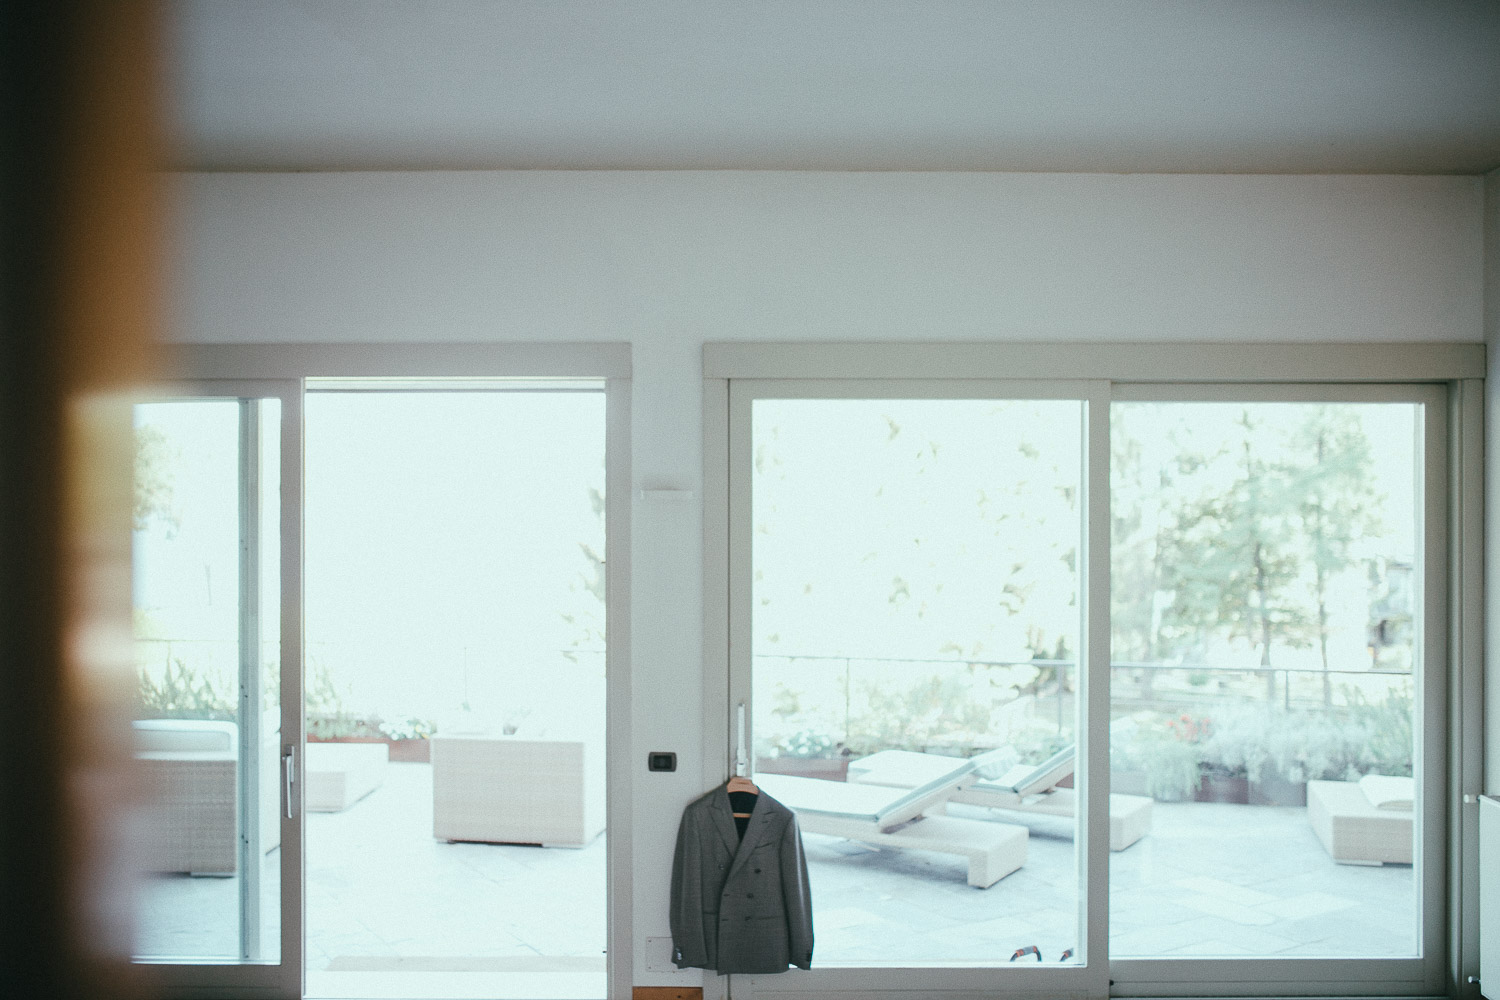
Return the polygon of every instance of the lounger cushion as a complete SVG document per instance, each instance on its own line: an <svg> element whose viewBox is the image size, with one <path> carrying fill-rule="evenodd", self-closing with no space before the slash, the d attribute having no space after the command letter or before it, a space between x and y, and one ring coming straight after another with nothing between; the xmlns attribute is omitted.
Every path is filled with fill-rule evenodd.
<svg viewBox="0 0 1500 1000"><path fill-rule="evenodd" d="M797 812L811 812L871 823L881 830L889 830L913 819L928 809L946 801L972 773L974 764L969 760L954 758L954 766L916 787L899 794L898 790L883 786L865 785L773 774L756 774L754 781L775 798L789 805Z"/></svg>
<svg viewBox="0 0 1500 1000"><path fill-rule="evenodd" d="M981 781L993 781L998 780L1017 766L1016 752L1010 747L1001 747L978 754L970 759L974 766L976 777Z"/></svg>
<svg viewBox="0 0 1500 1000"><path fill-rule="evenodd" d="M1013 768L994 783L1022 797L1033 795L1054 787L1064 778L1073 773L1076 765L1076 748L1071 744L1037 765L1021 765Z"/></svg>
<svg viewBox="0 0 1500 1000"><path fill-rule="evenodd" d="M1074 759L1071 746L1036 766L1022 766L1000 781L984 780L980 766L976 766L977 781L965 784L950 795L953 802L1024 812L1072 816L1075 812L1074 790L1045 784L1051 775L1065 776L1073 771ZM881 785L901 788L932 780L934 775L948 772L960 758L911 751L888 750L851 762L848 773L850 783ZM1110 844L1113 851L1125 850L1150 831L1152 811L1150 797L1110 794ZM995 750L970 759L977 764ZM1024 797L1016 791L1017 787L1031 789Z"/></svg>
<svg viewBox="0 0 1500 1000"><path fill-rule="evenodd" d="M985 889L1024 864L1028 834L1025 827L942 815L922 816L922 811L944 803L953 790L964 787L972 769L960 766L949 770L942 780L931 781L907 794L894 795L897 789L775 774L758 774L753 778L763 792L795 811L804 832L848 838L875 845L922 849L965 856L968 860L968 884Z"/></svg>
<svg viewBox="0 0 1500 1000"><path fill-rule="evenodd" d="M1361 777L1358 782L1361 791L1373 807L1383 810L1409 812L1413 809L1414 787L1413 779L1409 777L1389 776L1371 774Z"/></svg>
<svg viewBox="0 0 1500 1000"><path fill-rule="evenodd" d="M753 780L763 791L792 808L799 814L810 813L840 817L876 824L885 808L893 801L892 790L884 787L768 773L757 773Z"/></svg>

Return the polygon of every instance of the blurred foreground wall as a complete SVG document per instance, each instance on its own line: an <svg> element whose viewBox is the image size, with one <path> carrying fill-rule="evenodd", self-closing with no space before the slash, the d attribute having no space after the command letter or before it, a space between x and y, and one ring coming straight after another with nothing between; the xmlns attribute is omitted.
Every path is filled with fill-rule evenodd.
<svg viewBox="0 0 1500 1000"><path fill-rule="evenodd" d="M154 4L125 0L35 2L0 0L0 755L0 925L0 989L13 998L135 996L147 989L129 965L129 866L119 825L133 794L128 780L129 580L131 441L127 391L149 367L156 309L157 234L162 220L156 192L158 11Z"/></svg>

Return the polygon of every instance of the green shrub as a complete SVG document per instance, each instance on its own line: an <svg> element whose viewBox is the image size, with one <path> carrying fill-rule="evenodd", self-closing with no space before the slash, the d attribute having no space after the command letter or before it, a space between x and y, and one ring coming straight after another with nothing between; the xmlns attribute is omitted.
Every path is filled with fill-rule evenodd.
<svg viewBox="0 0 1500 1000"><path fill-rule="evenodd" d="M138 670L138 708L140 717L221 721L236 721L236 698L220 690L211 678L199 675L181 659L173 657L168 662L159 682L144 669Z"/></svg>

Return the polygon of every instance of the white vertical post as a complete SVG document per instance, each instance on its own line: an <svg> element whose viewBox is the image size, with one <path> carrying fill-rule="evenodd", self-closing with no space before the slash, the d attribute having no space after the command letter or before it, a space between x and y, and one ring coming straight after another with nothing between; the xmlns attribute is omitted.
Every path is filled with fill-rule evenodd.
<svg viewBox="0 0 1500 1000"><path fill-rule="evenodd" d="M737 708L737 749L735 774L742 777L746 776L748 764L746 734L746 707L744 702L739 702Z"/></svg>
<svg viewBox="0 0 1500 1000"><path fill-rule="evenodd" d="M260 556L260 408L257 399L238 399L239 559L238 587L239 621L238 627L239 677L237 778L239 841L240 961L251 962L261 958L261 863L263 859L260 832L260 721L261 683L259 666L260 604L259 562Z"/></svg>
<svg viewBox="0 0 1500 1000"><path fill-rule="evenodd" d="M1082 581L1083 633L1081 637L1079 683L1083 716L1079 723L1077 774L1083 779L1077 821L1085 846L1081 861L1084 898L1080 955L1089 968L1089 994L1102 997L1109 993L1108 933L1109 823L1109 734L1111 645L1110 624L1110 385L1098 382L1090 387L1084 404L1083 535Z"/></svg>

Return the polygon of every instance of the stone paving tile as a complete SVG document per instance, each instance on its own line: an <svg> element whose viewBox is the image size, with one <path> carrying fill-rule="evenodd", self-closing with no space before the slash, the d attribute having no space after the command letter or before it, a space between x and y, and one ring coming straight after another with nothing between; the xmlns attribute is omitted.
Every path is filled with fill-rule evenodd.
<svg viewBox="0 0 1500 1000"><path fill-rule="evenodd" d="M323 968L342 955L442 956L599 955L605 945L605 838L582 850L436 842L432 837L430 768L393 763L385 786L343 813L308 816L307 892L309 969ZM1112 949L1120 955L1227 954L1229 946L1253 954L1381 956L1412 953L1415 880L1410 866L1354 867L1333 864L1307 825L1305 810L1188 803L1157 803L1153 831L1129 850L1110 855ZM806 835L820 961L832 962L998 961L1020 946L1036 944L1050 962L1075 943L1079 890L1071 820L1036 816L1024 867L986 890L967 886L965 862L952 856L904 849L871 850L850 841ZM232 945L237 879L153 879L142 912L157 942L167 937L183 950ZM1016 815L956 806L953 813L1013 822ZM554 909L537 900L565 901Z"/></svg>
<svg viewBox="0 0 1500 1000"><path fill-rule="evenodd" d="M1311 892L1285 898L1273 898L1268 902L1261 904L1258 908L1284 921L1302 920L1348 909L1359 904L1355 900L1322 892Z"/></svg>
<svg viewBox="0 0 1500 1000"><path fill-rule="evenodd" d="M1234 921L1216 918L1208 918L1198 922L1200 927L1210 938L1232 942L1245 949L1251 954L1267 956L1281 954L1298 944L1298 940L1282 934L1280 927L1262 928L1243 926Z"/></svg>
<svg viewBox="0 0 1500 1000"><path fill-rule="evenodd" d="M1250 907L1275 900L1274 896L1227 882L1221 879L1202 876L1174 880L1174 885L1198 893L1210 896L1243 906Z"/></svg>
<svg viewBox="0 0 1500 1000"><path fill-rule="evenodd" d="M1112 956L1157 956L1171 954L1181 949L1215 939L1219 935L1208 927L1208 921L1196 920L1161 925L1156 927L1144 928L1111 935L1110 948Z"/></svg>
<svg viewBox="0 0 1500 1000"><path fill-rule="evenodd" d="M1164 896L1153 888L1123 891L1112 896L1110 911L1110 925L1112 933L1119 933L1144 927L1158 926L1198 918L1201 914L1183 905L1179 895Z"/></svg>
<svg viewBox="0 0 1500 1000"><path fill-rule="evenodd" d="M1201 893L1186 893L1180 898L1183 906L1204 914L1212 915L1242 926L1264 926L1276 923L1276 918L1269 913L1225 899Z"/></svg>
<svg viewBox="0 0 1500 1000"><path fill-rule="evenodd" d="M1263 955L1265 953L1228 941L1213 939L1176 949L1172 954L1176 956L1207 957L1239 957Z"/></svg>

